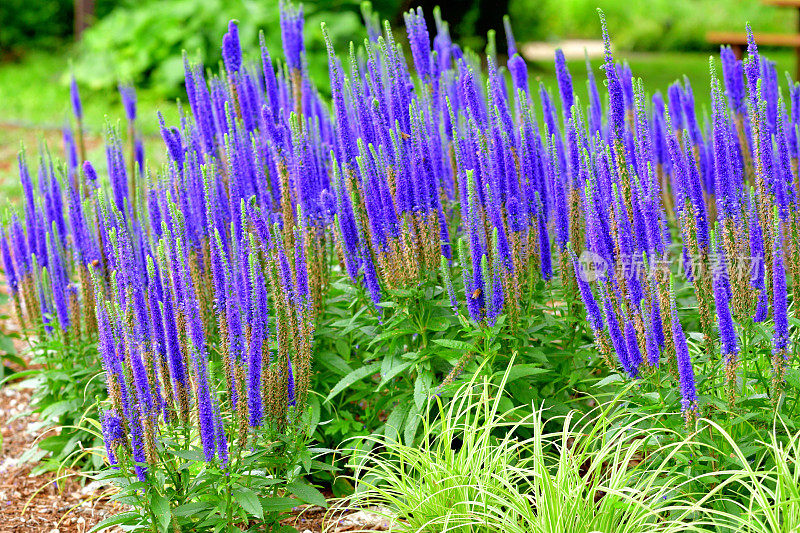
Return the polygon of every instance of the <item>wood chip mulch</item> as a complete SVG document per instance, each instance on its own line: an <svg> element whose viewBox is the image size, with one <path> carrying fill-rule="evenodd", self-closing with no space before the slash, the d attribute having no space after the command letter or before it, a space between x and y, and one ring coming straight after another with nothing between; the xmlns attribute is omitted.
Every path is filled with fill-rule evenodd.
<svg viewBox="0 0 800 533"><path fill-rule="evenodd" d="M30 476L31 469L36 465L21 460L24 453L36 445L36 440L44 430L39 423L37 415L29 413L32 389L12 384L0 390L0 433L2 437L2 447L0 451L0 532L5 533L85 533L96 524L121 509L119 505L109 500L110 487L99 486L95 483L81 483L81 479L75 472L47 473L37 476Z"/></svg>

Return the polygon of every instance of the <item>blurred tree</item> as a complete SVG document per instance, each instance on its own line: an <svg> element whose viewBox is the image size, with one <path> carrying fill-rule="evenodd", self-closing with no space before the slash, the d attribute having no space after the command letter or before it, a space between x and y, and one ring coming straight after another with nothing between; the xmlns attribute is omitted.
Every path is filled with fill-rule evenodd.
<svg viewBox="0 0 800 533"><path fill-rule="evenodd" d="M0 0L0 59L7 59L16 57L26 48L34 47L51 49L62 43L71 36L74 30L74 0ZM108 14L121 0L92 0L94 4L94 15L101 17ZM95 20L93 16L85 20L88 24Z"/></svg>
<svg viewBox="0 0 800 533"><path fill-rule="evenodd" d="M89 27L90 21L94 14L95 3L94 0L74 0L74 36L75 40L79 40L82 33L85 29Z"/></svg>

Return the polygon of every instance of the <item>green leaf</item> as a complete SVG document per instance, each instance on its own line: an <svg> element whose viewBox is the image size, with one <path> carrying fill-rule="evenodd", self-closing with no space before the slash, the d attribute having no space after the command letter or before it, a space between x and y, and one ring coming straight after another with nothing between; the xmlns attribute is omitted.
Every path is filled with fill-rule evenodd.
<svg viewBox="0 0 800 533"><path fill-rule="evenodd" d="M174 516L187 517L198 514L202 512L207 511L213 507L212 505L206 502L188 502L173 509L172 513Z"/></svg>
<svg viewBox="0 0 800 533"><path fill-rule="evenodd" d="M70 439L68 435L54 435L46 438L39 442L39 447L42 449L52 453L56 453L60 452Z"/></svg>
<svg viewBox="0 0 800 533"><path fill-rule="evenodd" d="M615 373L609 375L600 381L594 386L601 388L611 384L615 382L621 381L623 378L619 374Z"/></svg>
<svg viewBox="0 0 800 533"><path fill-rule="evenodd" d="M349 358L351 351L350 344L344 340L340 338L335 341L336 350L342 358Z"/></svg>
<svg viewBox="0 0 800 533"><path fill-rule="evenodd" d="M304 502L322 507L327 508L327 503L321 492L314 487L298 480L292 482L287 485L287 490Z"/></svg>
<svg viewBox="0 0 800 533"><path fill-rule="evenodd" d="M315 360L329 369L334 371L339 374L344 374L352 372L352 369L343 358L331 352L324 352Z"/></svg>
<svg viewBox="0 0 800 533"><path fill-rule="evenodd" d="M785 372L785 379L788 384L792 387L796 389L800 389L800 370L793 368L787 368Z"/></svg>
<svg viewBox="0 0 800 533"><path fill-rule="evenodd" d="M414 386L414 403L418 411L421 411L426 402L430 392L430 385L432 381L432 375L428 372L423 372L417 376Z"/></svg>
<svg viewBox="0 0 800 533"><path fill-rule="evenodd" d="M507 383L510 383L519 379L530 376L550 372L546 369L542 368L538 365L532 364L520 364L518 365L514 365L508 372L508 376ZM493 379L501 379L505 372L503 371L499 371L494 374Z"/></svg>
<svg viewBox="0 0 800 533"><path fill-rule="evenodd" d="M202 450L198 448L194 448L189 450L170 450L169 453L176 456L189 461L204 462L205 458Z"/></svg>
<svg viewBox="0 0 800 533"><path fill-rule="evenodd" d="M369 347L371 347L377 343L379 343L389 339L404 335L415 333L415 330L411 328L407 328L401 329L392 328L388 331L386 331L374 337L369 343Z"/></svg>
<svg viewBox="0 0 800 533"><path fill-rule="evenodd" d="M375 390L377 391L381 388L398 374L410 367L413 363L413 361L398 362L398 359L393 357L392 360L392 365L388 368L384 368L382 365L381 374L382 380Z"/></svg>
<svg viewBox="0 0 800 533"><path fill-rule="evenodd" d="M407 446L412 446L416 435L417 429L422 419L420 415L420 411L415 404L409 411L406 417L404 433L404 440Z"/></svg>
<svg viewBox="0 0 800 533"><path fill-rule="evenodd" d="M433 339L433 342L442 346L456 350L467 351L474 351L475 347L469 343L452 339Z"/></svg>
<svg viewBox="0 0 800 533"><path fill-rule="evenodd" d="M444 316L437 316L439 317L433 317L426 325L426 329L434 331L446 331L450 325L450 321ZM449 308L449 300L447 304Z"/></svg>
<svg viewBox="0 0 800 533"><path fill-rule="evenodd" d="M310 415L309 425L306 433L310 437L312 436L320 421L321 413L319 398L315 393L308 396L308 404Z"/></svg>
<svg viewBox="0 0 800 533"><path fill-rule="evenodd" d="M166 532L171 521L171 517L169 501L164 497L156 493L151 494L150 502L151 508L158 522L158 527L162 532Z"/></svg>
<svg viewBox="0 0 800 533"><path fill-rule="evenodd" d="M384 432L388 441L392 441L397 440L400 431L404 426L404 422L409 411L414 404L407 401L401 401L391 412L385 424L385 428Z"/></svg>
<svg viewBox="0 0 800 533"><path fill-rule="evenodd" d="M378 372L382 363L379 362L375 362L356 369L345 376L335 385L326 399L325 404L340 392L349 386L359 381L367 376Z"/></svg>
<svg viewBox="0 0 800 533"><path fill-rule="evenodd" d="M135 525L141 522L141 514L134 511L129 511L114 515L96 524L88 533L92 533L102 531L116 525L128 523L131 525Z"/></svg>
<svg viewBox="0 0 800 533"><path fill-rule="evenodd" d="M244 487L240 487L233 490L232 494L234 498L244 511L253 516L263 519L263 508L256 493L250 489Z"/></svg>
<svg viewBox="0 0 800 533"><path fill-rule="evenodd" d="M267 498L260 498L260 504L264 511L269 512L282 512L290 510L297 505L297 499L286 497L269 497Z"/></svg>

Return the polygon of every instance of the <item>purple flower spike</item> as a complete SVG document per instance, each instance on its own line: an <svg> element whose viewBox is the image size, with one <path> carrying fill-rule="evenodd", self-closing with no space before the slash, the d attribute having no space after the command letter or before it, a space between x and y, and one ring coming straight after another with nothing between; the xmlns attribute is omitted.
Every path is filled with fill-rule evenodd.
<svg viewBox="0 0 800 533"><path fill-rule="evenodd" d="M570 248L575 274L582 300L585 306L587 318L595 336L603 329L604 325L602 314L586 278L585 272L571 248Z"/></svg>
<svg viewBox="0 0 800 533"><path fill-rule="evenodd" d="M219 413L219 408L215 401L214 425L217 453L220 462L223 466L227 466L229 461L228 444L227 437L225 433L225 428Z"/></svg>
<svg viewBox="0 0 800 533"><path fill-rule="evenodd" d="M432 61L430 47L430 39L421 7L417 7L416 13L413 9L404 14L406 29L415 66L419 76L422 80L430 79L432 72Z"/></svg>
<svg viewBox="0 0 800 533"><path fill-rule="evenodd" d="M626 339L624 337L617 318L616 312L608 295L604 295L604 309L606 321L608 325L610 337L615 351L624 369L628 370L630 363L628 355Z"/></svg>
<svg viewBox="0 0 800 533"><path fill-rule="evenodd" d="M94 186L99 185L97 174L92 164L88 161L84 161L83 166L83 171L88 183L90 183Z"/></svg>
<svg viewBox="0 0 800 533"><path fill-rule="evenodd" d="M2 253L2 258L6 279L12 294L16 294L18 291L18 280L16 275L16 271L4 229L0 226L0 253Z"/></svg>
<svg viewBox="0 0 800 533"><path fill-rule="evenodd" d="M570 120L574 98L572 81L570 73L566 63L565 57L561 49L555 50L555 64L558 84L563 106L562 110L566 121Z"/></svg>
<svg viewBox="0 0 800 533"><path fill-rule="evenodd" d="M223 61L226 69L229 74L237 73L241 67L242 59L242 55L238 31L238 22L234 20L230 20L228 27L228 32L223 36L222 45L222 51Z"/></svg>
<svg viewBox="0 0 800 533"><path fill-rule="evenodd" d="M605 71L608 82L608 88L610 107L610 122L616 139L621 140L624 127L625 114L624 109L624 97L621 85L617 74L611 49L611 45L605 17L602 11L598 9L600 17L605 48Z"/></svg>
<svg viewBox="0 0 800 533"><path fill-rule="evenodd" d="M264 328L265 322L261 316L254 316L252 320L249 351L247 358L247 366L248 374L247 381L247 400L249 416L249 426L254 427L260 426L262 422L263 410L261 392L262 353L265 334ZM255 263L252 259L253 271L256 278L253 289L254 299L258 299L259 303L265 298L263 280L255 269ZM228 305L235 305L230 299ZM254 307L261 307L257 303Z"/></svg>
<svg viewBox="0 0 800 533"><path fill-rule="evenodd" d="M287 378L287 405L291 407L297 406L296 405L295 383L291 359L290 356L287 360L288 375Z"/></svg>
<svg viewBox="0 0 800 533"><path fill-rule="evenodd" d="M70 96L74 114L76 118L79 122L82 121L83 115L83 111L82 104L77 83L73 75L71 79L70 90Z"/></svg>
<svg viewBox="0 0 800 533"><path fill-rule="evenodd" d="M132 85L120 84L118 87L122 102L128 121L132 123L136 118L137 95L135 89Z"/></svg>
<svg viewBox="0 0 800 533"><path fill-rule="evenodd" d="M503 21L507 44L508 53L508 57L514 56L517 52L516 41L513 34L509 16L507 15L503 17Z"/></svg>
<svg viewBox="0 0 800 533"><path fill-rule="evenodd" d="M744 69L748 84L748 88L752 105L757 109L758 96L758 92L757 88L760 77L760 60L758 51L750 23L745 25L748 38L748 59L745 64Z"/></svg>
<svg viewBox="0 0 800 533"><path fill-rule="evenodd" d="M113 410L109 410L101 412L100 417L101 427L105 445L106 451L109 461L112 466L118 463L113 450L113 446L116 442L120 442L124 437L124 431L122 421Z"/></svg>
<svg viewBox="0 0 800 533"><path fill-rule="evenodd" d="M632 378L636 378L638 374L638 368L642 360L642 355L639 346L635 329L631 320L626 320L624 329L625 339L625 344L628 355L628 364L625 369Z"/></svg>
<svg viewBox="0 0 800 533"><path fill-rule="evenodd" d="M738 355L739 350L733 321L730 309L730 285L728 279L728 272L723 260L719 268L713 273L712 278L713 290L716 307L717 317L723 356L727 361L731 360L735 361ZM724 257L721 247L718 246L718 256Z"/></svg>
<svg viewBox="0 0 800 533"><path fill-rule="evenodd" d="M303 6L294 7L290 2L285 2L281 1L280 8L280 19L281 33L286 61L289 70L302 70L302 57L304 53L303 31L304 21Z"/></svg>
<svg viewBox="0 0 800 533"><path fill-rule="evenodd" d="M528 77L528 73L527 66L523 58L518 53L508 60L507 67L511 74L515 90L522 90L527 95L529 94Z"/></svg>
<svg viewBox="0 0 800 533"><path fill-rule="evenodd" d="M773 263L773 306L775 333L773 339L773 349L775 354L780 354L785 358L789 357L787 351L789 344L788 319L787 312L787 294L785 265L783 247L783 231L782 224L778 224L778 229L775 241L775 247Z"/></svg>
<svg viewBox="0 0 800 533"><path fill-rule="evenodd" d="M381 290L371 253L365 242L362 242L362 247L361 251L364 283L369 292L375 308L380 312L382 308L380 307L381 297Z"/></svg>
<svg viewBox="0 0 800 533"><path fill-rule="evenodd" d="M741 61L737 60L732 49L726 46L721 48L720 54L726 91L733 112L744 115L746 112L746 107L744 101L745 96L743 67Z"/></svg>
<svg viewBox="0 0 800 533"><path fill-rule="evenodd" d="M682 411L695 410L697 406L697 399L693 367L692 365L684 332L678 319L676 309L673 308L672 330L676 352L676 356L682 399Z"/></svg>

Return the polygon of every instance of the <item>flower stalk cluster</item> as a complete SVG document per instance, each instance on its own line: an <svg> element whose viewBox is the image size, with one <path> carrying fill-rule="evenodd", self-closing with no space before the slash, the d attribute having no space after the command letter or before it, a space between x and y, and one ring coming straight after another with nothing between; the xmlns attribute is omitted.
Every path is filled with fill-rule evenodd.
<svg viewBox="0 0 800 533"><path fill-rule="evenodd" d="M603 17L607 107L590 67L587 105L582 103L563 54L555 54L558 94L533 89L507 22L508 62L502 67L491 53L484 73L479 56L452 43L447 24L438 19L432 40L420 9L405 16L411 63L387 24L384 31L370 18L364 45L338 57L323 25L329 55L330 103L307 75L302 8L281 2L282 63L263 44L257 61L242 57L237 23L231 22L222 40L223 71L216 76L185 58L187 106L177 126L159 120L168 164L148 169L136 132L136 96L131 86L120 86L128 121L128 162L121 133L108 127L105 164L86 160L82 142L82 108L76 84L71 91L79 144L65 131L65 164L43 155L34 180L25 153L19 158L24 213L10 217L0 234L0 251L18 317L41 334L97 339L108 381L110 406L102 419L111 458L134 457L140 477L157 457L164 426L193 427L207 461L228 462L230 445L242 447L264 426L285 430L307 404L315 326L332 279L345 278L364 292L379 315L392 292L435 280L444 290L453 309L480 327L519 323L536 281L560 283L573 311L583 302L589 327L605 362L637 380L663 366L675 375L689 419L698 408L695 374L673 287L681 263L697 303L706 356L723 358L730 399L734 404L741 351L736 330L772 316L775 326L773 367L777 391L793 349L786 313L800 283L798 144L800 85L790 84L790 110L781 97L774 65L759 55L752 39L744 64L722 49L722 81L711 64L712 113L701 123L688 79L650 97L627 65L616 63ZM757 266L744 272L738 263L747 257Z"/></svg>

